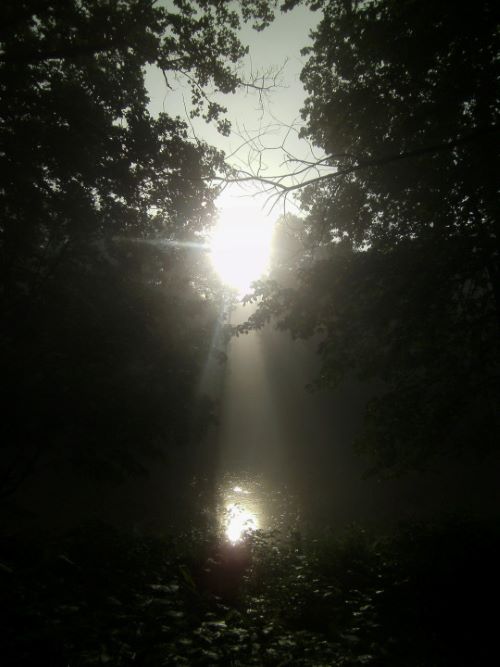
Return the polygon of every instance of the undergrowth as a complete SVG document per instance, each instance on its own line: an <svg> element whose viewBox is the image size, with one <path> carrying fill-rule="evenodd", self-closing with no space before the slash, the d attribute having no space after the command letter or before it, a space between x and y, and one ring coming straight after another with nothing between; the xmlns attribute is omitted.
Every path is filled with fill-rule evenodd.
<svg viewBox="0 0 500 667"><path fill-rule="evenodd" d="M308 539L295 532L287 537L257 532L238 546L223 543L215 531L194 529L174 537L142 537L125 534L103 524L87 524L61 537L1 539L0 569L1 601L1 664L6 665L48 665L52 667L192 665L284 665L404 667L478 666L494 664L498 583L499 533L497 526L461 521L438 525L409 525L388 536L375 536L358 527L319 539Z"/></svg>

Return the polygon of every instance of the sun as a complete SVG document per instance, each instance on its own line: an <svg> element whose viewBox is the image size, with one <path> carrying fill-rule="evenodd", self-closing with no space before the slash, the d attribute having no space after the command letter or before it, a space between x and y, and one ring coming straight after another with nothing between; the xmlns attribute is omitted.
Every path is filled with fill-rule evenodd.
<svg viewBox="0 0 500 667"><path fill-rule="evenodd" d="M210 241L210 252L213 265L222 282L234 290L241 296L249 292L252 283L266 273L269 264L273 227L272 221L262 215L261 211L254 208L239 208L224 208L220 211L219 220L213 230Z"/></svg>

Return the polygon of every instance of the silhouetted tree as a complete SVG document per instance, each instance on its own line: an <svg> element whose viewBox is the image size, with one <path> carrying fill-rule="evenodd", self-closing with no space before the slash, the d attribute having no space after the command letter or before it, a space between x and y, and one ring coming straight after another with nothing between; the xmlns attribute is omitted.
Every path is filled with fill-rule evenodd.
<svg viewBox="0 0 500 667"><path fill-rule="evenodd" d="M476 4L380 0L366 1L308 2L323 11L301 78L309 95L303 108L304 136L325 151L331 172L297 186L306 215L302 236L303 249L296 261L298 283L294 290L271 283L260 285L261 308L248 326L259 326L274 314L296 336L322 335L320 385L335 385L348 373L383 381L384 390L370 403L360 445L371 453L376 469L393 471L424 466L435 453L463 448L482 450L498 443L500 282L500 233L498 204L499 142L499 41L497 4L488 0Z"/></svg>
<svg viewBox="0 0 500 667"><path fill-rule="evenodd" d="M189 140L187 123L167 112L151 117L144 77L148 65L160 67L169 86L171 74L184 77L192 89L192 113L217 122L221 133L229 131L220 105L212 102L205 91L232 92L241 83L233 67L246 52L236 36L241 20L253 20L260 29L272 19L272 2L221 3L214 1L159 3L148 0L69 0L65 2L24 0L3 3L0 10L1 170L0 275L2 407L1 491L9 494L41 458L57 454L104 472L141 468L135 453L186 440L191 429L195 387L211 343L211 330L217 315L203 253L184 248L213 221L215 189L209 186L210 178L224 170L222 154L200 141Z"/></svg>

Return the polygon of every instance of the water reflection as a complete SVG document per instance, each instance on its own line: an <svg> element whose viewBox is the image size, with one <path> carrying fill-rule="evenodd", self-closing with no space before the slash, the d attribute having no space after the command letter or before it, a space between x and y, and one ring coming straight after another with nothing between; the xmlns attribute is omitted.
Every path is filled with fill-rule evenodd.
<svg viewBox="0 0 500 667"><path fill-rule="evenodd" d="M225 537L233 544L237 544L249 533L253 532L261 527L263 511L258 486L252 479L238 479L236 485L233 478L227 477L221 488L222 504L219 514Z"/></svg>
<svg viewBox="0 0 500 667"><path fill-rule="evenodd" d="M227 504L226 511L226 519L225 534L229 541L233 544L240 542L246 534L254 531L258 528L257 517L248 510L236 503Z"/></svg>
<svg viewBox="0 0 500 667"><path fill-rule="evenodd" d="M219 502L218 515L222 533L231 544L235 545L243 541L245 536L257 530L273 530L285 532L296 527L297 519L296 512L292 512L292 500L286 489L277 487L262 479L248 474L226 474L219 488Z"/></svg>

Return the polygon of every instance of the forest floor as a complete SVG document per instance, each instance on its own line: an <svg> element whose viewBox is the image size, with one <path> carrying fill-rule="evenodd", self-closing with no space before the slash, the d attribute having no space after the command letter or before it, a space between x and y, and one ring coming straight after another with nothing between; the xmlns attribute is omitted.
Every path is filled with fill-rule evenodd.
<svg viewBox="0 0 500 667"><path fill-rule="evenodd" d="M500 530L497 524L461 520L432 525L415 524L403 526L391 535L376 536L358 527L319 539L307 539L297 533L286 536L256 532L238 546L225 545L214 531L198 528L172 538L131 536L102 524L86 524L60 537L1 538L0 542L1 634L0 656L2 665L47 665L51 667L201 665L284 665L406 667L479 666L497 663L497 621Z"/></svg>

